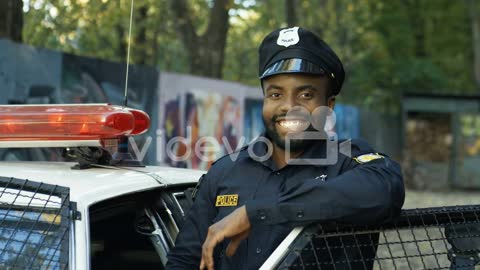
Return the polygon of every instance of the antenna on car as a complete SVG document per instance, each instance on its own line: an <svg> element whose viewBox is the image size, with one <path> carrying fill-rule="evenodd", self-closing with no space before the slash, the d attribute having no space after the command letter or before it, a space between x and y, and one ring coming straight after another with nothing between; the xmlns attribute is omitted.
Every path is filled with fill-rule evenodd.
<svg viewBox="0 0 480 270"><path fill-rule="evenodd" d="M124 98L124 107L127 107L128 99L128 87L129 67L130 55L131 39L131 35L133 16L133 12L134 0L131 0L131 8L130 12L129 29L128 39L127 50L126 69L125 85Z"/></svg>
<svg viewBox="0 0 480 270"><path fill-rule="evenodd" d="M142 167L144 166L142 162L133 158L132 156L128 151L129 137L121 135L118 140L118 147L117 151L112 156L113 160L112 160L115 165L123 166L138 167ZM128 88L129 68L130 56L131 38L131 34L133 18L133 14L134 0L131 0L131 4L129 26L127 50L126 68L125 81L124 102L123 107L127 107L128 101Z"/></svg>

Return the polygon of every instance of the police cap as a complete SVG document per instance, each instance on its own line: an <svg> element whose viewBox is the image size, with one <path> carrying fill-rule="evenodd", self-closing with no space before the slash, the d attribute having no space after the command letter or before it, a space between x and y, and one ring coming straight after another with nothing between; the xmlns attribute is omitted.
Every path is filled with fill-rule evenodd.
<svg viewBox="0 0 480 270"><path fill-rule="evenodd" d="M313 33L303 28L297 27L291 28L284 28L273 31L265 37L259 48L259 77L261 80L272 75L284 73L302 73L323 75L327 76L331 79L333 94L336 95L340 92L345 76L345 72L342 63L339 58L331 48L321 39Z"/></svg>

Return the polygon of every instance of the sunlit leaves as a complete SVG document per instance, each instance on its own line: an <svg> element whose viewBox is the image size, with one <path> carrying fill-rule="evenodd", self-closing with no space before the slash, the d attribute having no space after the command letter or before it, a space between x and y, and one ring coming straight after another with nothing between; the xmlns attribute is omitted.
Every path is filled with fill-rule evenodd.
<svg viewBox="0 0 480 270"><path fill-rule="evenodd" d="M438 0L433 1L415 0L392 1L388 0L297 0L297 23L319 34L337 51L347 70L347 78L341 100L386 110L396 104L402 92L407 91L462 93L475 91L472 73L473 52L472 48L471 25L468 8L464 1ZM37 46L116 61L125 61L130 7L130 0L24 0L25 22L23 33L25 42ZM234 0L229 12L231 25L228 34L222 78L258 86L258 71L257 48L264 36L273 29L286 26L284 1L279 0ZM131 42L132 50L131 59L133 63L142 63L156 67L163 71L189 72L189 56L174 23L181 18L175 17L167 0L135 0L134 22ZM188 0L192 20L197 34L202 35L208 27L210 9L213 5L213 0ZM424 56L418 57L418 48L424 48ZM411 18L420 18L419 24ZM146 13L142 14L142 7Z"/></svg>

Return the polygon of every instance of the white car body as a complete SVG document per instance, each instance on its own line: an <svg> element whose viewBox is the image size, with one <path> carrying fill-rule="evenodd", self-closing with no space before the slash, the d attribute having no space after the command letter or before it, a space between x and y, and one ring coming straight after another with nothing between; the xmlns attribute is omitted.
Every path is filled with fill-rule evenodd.
<svg viewBox="0 0 480 270"><path fill-rule="evenodd" d="M128 168L124 167L92 168L80 170L70 169L76 163L60 162L0 162L0 176L23 179L66 187L70 188L70 202L76 202L77 210L81 216L80 220L74 220L70 233L70 256L69 265L70 269L90 269L90 245L89 208L96 203L127 194L159 188L165 188L177 185L186 184L194 185L203 173L203 171L153 166Z"/></svg>

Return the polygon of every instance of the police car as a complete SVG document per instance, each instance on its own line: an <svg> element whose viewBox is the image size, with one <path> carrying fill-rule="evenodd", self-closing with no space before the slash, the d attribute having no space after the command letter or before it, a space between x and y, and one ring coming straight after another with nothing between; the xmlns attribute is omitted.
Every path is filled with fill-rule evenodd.
<svg viewBox="0 0 480 270"><path fill-rule="evenodd" d="M192 201L190 191L202 174L202 171L153 166L140 166L130 161L110 159L105 149L120 137L139 135L149 128L149 117L142 111L105 104L80 105L10 105L0 106L0 148L42 147L62 147L66 149L65 156L71 158L73 162L0 162L0 269L161 269L166 262L166 254L173 245L181 222Z"/></svg>
<svg viewBox="0 0 480 270"><path fill-rule="evenodd" d="M205 171L155 166L143 166L137 161L128 159L128 149L125 145L125 138L145 133L151 121L145 112L108 104L46 104L42 105L0 105L0 149L14 149L48 147L65 148L64 156L74 161L67 162L0 161L0 269L162 269L167 260L167 254L173 246L181 224L193 201L196 183ZM286 248L301 231L297 227L264 265L263 269L271 269L285 254ZM113 157L104 149L117 150Z"/></svg>

